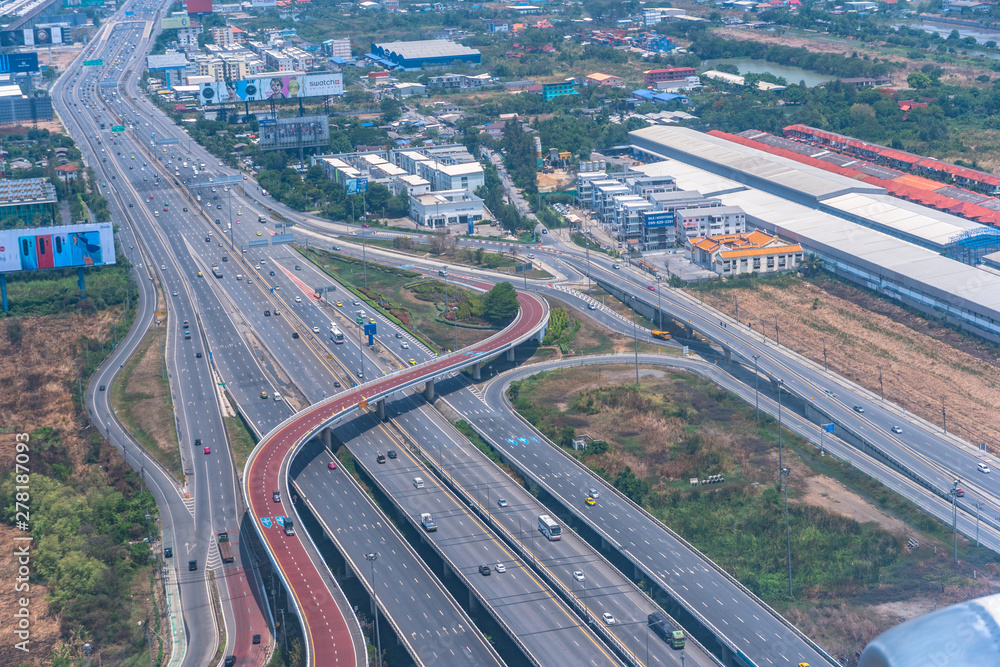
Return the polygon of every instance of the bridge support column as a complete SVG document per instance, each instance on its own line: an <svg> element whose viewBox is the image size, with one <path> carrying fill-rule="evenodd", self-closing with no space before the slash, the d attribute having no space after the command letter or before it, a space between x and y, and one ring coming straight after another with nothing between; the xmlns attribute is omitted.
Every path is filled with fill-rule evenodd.
<svg viewBox="0 0 1000 667"><path fill-rule="evenodd" d="M473 378L476 382L481 380L481 366L482 366L481 362L476 362L472 367Z"/></svg>
<svg viewBox="0 0 1000 667"><path fill-rule="evenodd" d="M328 449L332 449L332 444L331 429L328 427L322 429L321 434L321 439L324 447Z"/></svg>
<svg viewBox="0 0 1000 667"><path fill-rule="evenodd" d="M434 401L435 397L435 393L434 378L428 380L425 384L424 391L424 397L426 401L430 402Z"/></svg>
<svg viewBox="0 0 1000 667"><path fill-rule="evenodd" d="M692 328L687 326L684 327L684 332L685 336L687 339L691 339L694 337L694 333Z"/></svg>
<svg viewBox="0 0 1000 667"><path fill-rule="evenodd" d="M380 421L385 421L386 419L385 402L384 398L377 400L377 411L378 417Z"/></svg>
<svg viewBox="0 0 1000 667"><path fill-rule="evenodd" d="M545 334L547 329L547 325L541 328L533 338L536 339L539 344L543 342Z"/></svg>
<svg viewBox="0 0 1000 667"><path fill-rule="evenodd" d="M506 355L506 360L510 362L514 362L515 360L515 352L513 347L512 347L507 350Z"/></svg>
<svg viewBox="0 0 1000 667"><path fill-rule="evenodd" d="M480 605L471 588L469 588L468 599L468 609L470 614L479 609Z"/></svg>
<svg viewBox="0 0 1000 667"><path fill-rule="evenodd" d="M727 348L724 348L724 355L726 364L730 364L732 361L732 353L731 349Z"/></svg>

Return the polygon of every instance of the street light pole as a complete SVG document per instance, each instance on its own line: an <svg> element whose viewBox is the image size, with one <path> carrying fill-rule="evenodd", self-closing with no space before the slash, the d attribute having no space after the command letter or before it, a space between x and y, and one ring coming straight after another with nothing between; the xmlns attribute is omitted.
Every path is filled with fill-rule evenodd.
<svg viewBox="0 0 1000 667"><path fill-rule="evenodd" d="M958 565L957 546L957 508L958 486L960 482L957 478L953 483L952 495L953 503L953 523L954 545L954 556L955 564Z"/></svg>
<svg viewBox="0 0 1000 667"><path fill-rule="evenodd" d="M378 557L378 553L369 553L364 556L371 563L371 576L373 599L376 634L378 661L379 667L381 667L382 661L382 656L380 640L380 632L378 616L378 608L377 593L375 588L374 573L374 564Z"/></svg>
<svg viewBox="0 0 1000 667"><path fill-rule="evenodd" d="M779 471L783 469L782 466L782 422L781 420L782 412L781 393L784 381L779 379L777 388L778 396L778 435L779 457Z"/></svg>
<svg viewBox="0 0 1000 667"><path fill-rule="evenodd" d="M634 337L635 360L636 378L637 389L639 384L638 350L637 333L635 303L635 296L631 296L632 306L632 314Z"/></svg>
<svg viewBox="0 0 1000 667"><path fill-rule="evenodd" d="M790 471L786 468L782 468L781 473L783 480L784 499L785 509L786 531L787 556L789 584L789 598L793 596L792 567L791 562L790 532L788 506L787 489L787 477Z"/></svg>
<svg viewBox="0 0 1000 667"><path fill-rule="evenodd" d="M759 385L758 362L760 355L754 354L753 356L755 376L755 412L756 420L759 424Z"/></svg>

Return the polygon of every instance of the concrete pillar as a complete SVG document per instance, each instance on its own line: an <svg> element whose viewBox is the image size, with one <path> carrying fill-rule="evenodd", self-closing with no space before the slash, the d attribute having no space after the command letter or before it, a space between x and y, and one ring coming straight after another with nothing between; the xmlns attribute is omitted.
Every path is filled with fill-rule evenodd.
<svg viewBox="0 0 1000 667"><path fill-rule="evenodd" d="M425 383L424 392L424 397L426 401L431 402L435 399L435 394L434 379L432 378Z"/></svg>
<svg viewBox="0 0 1000 667"><path fill-rule="evenodd" d="M724 348L724 355L726 364L730 364L732 361L732 352L730 348Z"/></svg>
<svg viewBox="0 0 1000 667"><path fill-rule="evenodd" d="M513 347L512 347L507 350L506 355L506 360L509 362L514 362L515 360L515 352Z"/></svg>
<svg viewBox="0 0 1000 667"><path fill-rule="evenodd" d="M377 411L378 417L380 421L386 421L385 403L385 399L383 398L377 401Z"/></svg>
<svg viewBox="0 0 1000 667"><path fill-rule="evenodd" d="M470 614L474 612L479 609L479 605L478 601L475 596L472 588L468 588L468 610Z"/></svg>
<svg viewBox="0 0 1000 667"><path fill-rule="evenodd" d="M684 333L686 338L688 339L692 339L694 335L693 329L689 326L685 326L684 329Z"/></svg>
<svg viewBox="0 0 1000 667"><path fill-rule="evenodd" d="M481 380L481 362L477 362L472 366L473 378L476 382Z"/></svg>
<svg viewBox="0 0 1000 667"><path fill-rule="evenodd" d="M541 328L534 337L540 345L543 341L547 329L547 325Z"/></svg>
<svg viewBox="0 0 1000 667"><path fill-rule="evenodd" d="M321 433L321 437L324 447L328 449L332 449L331 429L328 427L322 429Z"/></svg>

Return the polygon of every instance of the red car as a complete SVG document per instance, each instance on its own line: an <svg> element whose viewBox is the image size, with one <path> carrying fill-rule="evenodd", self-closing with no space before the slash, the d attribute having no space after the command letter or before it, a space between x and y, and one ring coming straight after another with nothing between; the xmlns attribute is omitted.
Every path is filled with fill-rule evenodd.
<svg viewBox="0 0 1000 667"><path fill-rule="evenodd" d="M333 470L337 469L337 465L336 462L332 461L328 464L328 468L331 470Z"/></svg>
<svg viewBox="0 0 1000 667"><path fill-rule="evenodd" d="M205 455L211 454L211 450L210 447L206 446L203 451Z"/></svg>
<svg viewBox="0 0 1000 667"><path fill-rule="evenodd" d="M653 284L649 284L648 287L649 290L651 291L655 291L655 288Z"/></svg>

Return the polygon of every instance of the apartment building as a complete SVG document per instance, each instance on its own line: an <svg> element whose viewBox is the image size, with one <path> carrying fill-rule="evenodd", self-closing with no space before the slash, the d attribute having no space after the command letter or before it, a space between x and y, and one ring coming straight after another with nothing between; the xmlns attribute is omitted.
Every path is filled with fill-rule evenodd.
<svg viewBox="0 0 1000 667"><path fill-rule="evenodd" d="M286 72L295 71L294 60L291 56L287 55L282 51L274 49L266 49L262 55L266 66L270 71L281 72Z"/></svg>
<svg viewBox="0 0 1000 667"><path fill-rule="evenodd" d="M739 234L745 233L746 228L745 212L739 206L719 206L715 207L680 209L675 211L676 226L685 239L691 239L703 237Z"/></svg>

